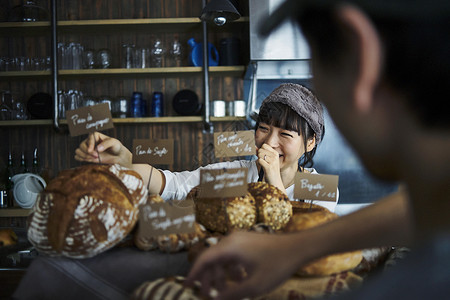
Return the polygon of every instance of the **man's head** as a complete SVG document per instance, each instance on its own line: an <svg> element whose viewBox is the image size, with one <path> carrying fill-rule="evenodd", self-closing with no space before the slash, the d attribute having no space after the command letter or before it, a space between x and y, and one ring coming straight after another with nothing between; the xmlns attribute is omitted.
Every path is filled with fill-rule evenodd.
<svg viewBox="0 0 450 300"><path fill-rule="evenodd" d="M265 26L271 28L288 15L298 21L311 47L315 90L320 100L324 102L337 125L357 151L372 172L382 177L396 179L394 164L400 155L399 142L419 127L427 130L438 127L446 129L450 128L450 119L443 107L450 97L450 88L448 84L450 77L450 17L450 1L436 0L407 1L403 0L350 0L346 1L324 0L288 0L270 19Z"/></svg>

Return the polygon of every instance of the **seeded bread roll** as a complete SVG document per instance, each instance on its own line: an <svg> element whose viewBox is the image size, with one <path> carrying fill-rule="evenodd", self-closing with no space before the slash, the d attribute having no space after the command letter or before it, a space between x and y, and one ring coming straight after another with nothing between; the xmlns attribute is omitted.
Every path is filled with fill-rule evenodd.
<svg viewBox="0 0 450 300"><path fill-rule="evenodd" d="M335 254L323 257L304 266L297 272L297 275L302 276L325 276L350 270L358 266L362 259L362 251L358 250L359 251L348 252ZM310 208L310 203L305 203L302 205L297 204L297 209L290 221L283 230L285 232L296 232L317 226L338 218L339 216L322 207Z"/></svg>
<svg viewBox="0 0 450 300"><path fill-rule="evenodd" d="M185 277L178 276L176 277L172 277L162 278L152 281L145 282L138 287L133 293L130 300L204 300L213 299L217 292L213 292L212 296L207 298L200 296L200 289L198 285L192 288L184 286Z"/></svg>
<svg viewBox="0 0 450 300"><path fill-rule="evenodd" d="M137 248L146 251L154 250L158 249L164 252L171 253L178 252L184 250L188 250L202 239L207 238L207 232L203 225L194 222L195 231L191 233L171 234L163 235L156 237L149 237L141 236L136 232L134 236L134 242ZM153 194L148 197L147 203L161 203L165 201L157 194Z"/></svg>
<svg viewBox="0 0 450 300"><path fill-rule="evenodd" d="M248 183L248 191L246 195L242 197L222 198L217 197L203 198L198 197L199 191L199 187L194 188L187 197L194 200L196 207L196 219L208 229L215 232L226 233L233 229L242 229L249 230L257 223L262 223L270 227L271 230L280 230L287 224L292 215L292 206L286 194L274 186L264 182Z"/></svg>
<svg viewBox="0 0 450 300"><path fill-rule="evenodd" d="M53 256L64 256L74 258L89 258L118 244L133 229L138 217L138 206L146 201L147 191L139 174L133 171L117 165L95 165L91 164L63 171L53 180L49 182L45 190L39 195L28 220L28 238L38 251Z"/></svg>
<svg viewBox="0 0 450 300"><path fill-rule="evenodd" d="M292 215L292 206L286 194L274 186L264 182L248 183L248 190L255 199L257 211L257 222L265 224L273 230L280 230L288 223Z"/></svg>
<svg viewBox="0 0 450 300"><path fill-rule="evenodd" d="M199 188L195 188L188 194L187 199L193 199L195 204L196 221L204 226L209 230L215 232L226 233L234 229L250 229L256 222L256 210L255 201L252 195L248 193L244 196L240 197L224 198L211 197L211 198L198 198Z"/></svg>

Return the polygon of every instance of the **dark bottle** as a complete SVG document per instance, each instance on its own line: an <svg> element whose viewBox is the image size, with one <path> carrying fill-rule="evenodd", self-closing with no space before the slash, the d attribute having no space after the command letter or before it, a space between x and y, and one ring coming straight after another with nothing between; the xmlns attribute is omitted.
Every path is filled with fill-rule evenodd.
<svg viewBox="0 0 450 300"><path fill-rule="evenodd" d="M41 171L40 168L40 164L38 154L38 150L39 149L35 148L33 153L33 157L32 166L31 172L35 174L39 175Z"/></svg>
<svg viewBox="0 0 450 300"><path fill-rule="evenodd" d="M162 117L163 115L163 94L160 92L154 92L152 97L151 110L151 116L154 117Z"/></svg>
<svg viewBox="0 0 450 300"><path fill-rule="evenodd" d="M4 202L5 207L7 206L12 207L13 205L13 188L14 182L13 184L12 178L15 174L14 173L14 166L11 151L8 156L8 160L5 172L5 188L4 193L3 197L4 197L8 200Z"/></svg>
<svg viewBox="0 0 450 300"><path fill-rule="evenodd" d="M131 117L136 118L144 117L142 110L143 106L142 101L143 103L142 93L138 92L133 92L130 105L130 111Z"/></svg>
<svg viewBox="0 0 450 300"><path fill-rule="evenodd" d="M19 169L19 173L28 173L29 171L26 160L25 155L22 151L22 153L21 160Z"/></svg>
<svg viewBox="0 0 450 300"><path fill-rule="evenodd" d="M2 183L0 183L0 209L5 208L9 207L8 192L6 189L4 184Z"/></svg>

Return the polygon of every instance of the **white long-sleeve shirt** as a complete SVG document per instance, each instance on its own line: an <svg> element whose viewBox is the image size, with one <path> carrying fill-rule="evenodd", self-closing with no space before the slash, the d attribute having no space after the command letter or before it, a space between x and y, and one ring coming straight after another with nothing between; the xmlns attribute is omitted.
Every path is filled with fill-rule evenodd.
<svg viewBox="0 0 450 300"><path fill-rule="evenodd" d="M247 181L249 183L258 181L258 170L256 161L242 160L236 160L236 161L216 163L205 166L192 171L174 172L166 170L161 170L165 177L165 187L161 196L165 201L172 200L183 200L191 190L193 188L200 184L200 170L205 169L219 169L248 168ZM323 206L334 212L337 202L314 200L314 204ZM294 185L292 185L286 189L289 199L294 200ZM314 168L304 168L312 174L318 174ZM337 191L337 199L338 201L339 191Z"/></svg>

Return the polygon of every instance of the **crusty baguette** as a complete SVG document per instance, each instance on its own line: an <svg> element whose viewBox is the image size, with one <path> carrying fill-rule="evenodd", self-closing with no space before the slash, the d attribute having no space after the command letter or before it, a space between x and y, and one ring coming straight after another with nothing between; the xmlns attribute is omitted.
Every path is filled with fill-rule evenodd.
<svg viewBox="0 0 450 300"><path fill-rule="evenodd" d="M334 254L320 258L302 267L297 273L297 275L304 276L325 276L353 269L360 263L363 257L361 250L356 251ZM304 206L305 210L301 212L297 211L292 217L290 221L284 229L284 232L295 232L300 231L317 226L338 218L338 215L329 211L329 210L316 207L310 211L307 207L311 204L305 203ZM306 247L309 245L302 245L302 247ZM298 205L299 207L303 205Z"/></svg>

